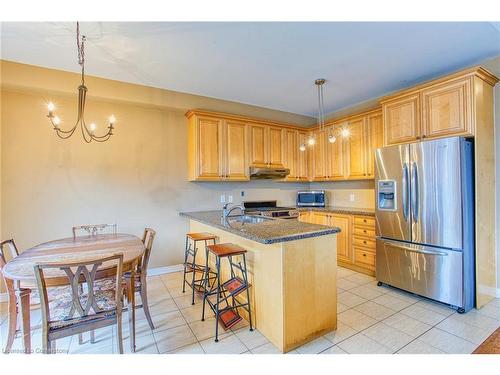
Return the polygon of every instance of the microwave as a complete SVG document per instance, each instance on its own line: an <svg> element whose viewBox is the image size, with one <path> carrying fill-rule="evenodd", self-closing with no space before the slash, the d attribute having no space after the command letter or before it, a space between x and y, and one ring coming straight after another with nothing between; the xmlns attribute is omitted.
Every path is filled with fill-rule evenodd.
<svg viewBox="0 0 500 375"><path fill-rule="evenodd" d="M326 195L324 190L309 190L307 191L298 191L297 194L297 202L296 200L297 207L326 207Z"/></svg>

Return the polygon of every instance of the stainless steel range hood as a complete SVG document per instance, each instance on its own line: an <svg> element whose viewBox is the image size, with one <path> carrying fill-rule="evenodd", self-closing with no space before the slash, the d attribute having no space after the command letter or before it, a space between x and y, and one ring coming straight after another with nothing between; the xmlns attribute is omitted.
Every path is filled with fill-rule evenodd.
<svg viewBox="0 0 500 375"><path fill-rule="evenodd" d="M270 168L254 167L250 167L250 179L281 179L286 177L291 171L287 168Z"/></svg>

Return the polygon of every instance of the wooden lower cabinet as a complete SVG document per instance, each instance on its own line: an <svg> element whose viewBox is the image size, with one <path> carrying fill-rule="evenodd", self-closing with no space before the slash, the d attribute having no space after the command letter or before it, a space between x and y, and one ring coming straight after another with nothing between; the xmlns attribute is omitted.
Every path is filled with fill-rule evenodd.
<svg viewBox="0 0 500 375"><path fill-rule="evenodd" d="M375 220L373 216L342 214L310 210L301 212L299 216L300 221L323 225L339 227L341 231L337 235L337 261L338 265L363 273L370 275L375 275L375 262L376 252L375 229Z"/></svg>

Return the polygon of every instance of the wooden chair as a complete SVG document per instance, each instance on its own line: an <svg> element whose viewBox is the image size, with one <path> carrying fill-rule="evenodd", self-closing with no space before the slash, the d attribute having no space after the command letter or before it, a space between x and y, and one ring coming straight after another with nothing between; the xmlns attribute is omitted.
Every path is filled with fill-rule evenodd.
<svg viewBox="0 0 500 375"><path fill-rule="evenodd" d="M84 262L36 264L34 268L40 294L42 317L42 344L44 353L55 353L55 340L62 338L112 325L116 325L117 331L117 341L119 353L123 353L122 318L123 293L122 289L123 267L123 254L118 254L113 256L89 260ZM48 300L46 280L45 280L44 272L53 272L57 270L62 271L66 274L71 288L65 298L60 298L52 303ZM96 276L100 268L110 269L114 276L114 287L103 290L99 288L96 282Z"/></svg>
<svg viewBox="0 0 500 375"><path fill-rule="evenodd" d="M145 246L145 251L143 256L139 263L135 276L136 281L135 284L135 292L139 292L141 297L142 306L147 319L151 329L153 330L154 326L150 312L148 303L147 290L147 271L153 243L156 233L153 229L149 228L145 228L143 236L143 242ZM126 273L124 277L129 277L131 273Z"/></svg>
<svg viewBox="0 0 500 375"><path fill-rule="evenodd" d="M139 263L134 275L135 279L134 283L136 292L140 293L142 305L133 306L136 308L143 308L145 314L149 325L153 331L154 327L148 304L147 289L147 273L149 261L153 243L156 233L152 228L145 228L142 240L145 246L145 252ZM100 281L100 287L103 289L107 289L110 282L108 278ZM126 272L124 275L125 280L124 287L129 284L127 278L130 278L130 272ZM130 309L130 306L126 307Z"/></svg>
<svg viewBox="0 0 500 375"><path fill-rule="evenodd" d="M112 230L111 231L112 235L117 233L117 225L115 224L90 224L88 225L84 225L74 226L72 227L73 239L75 239L77 235L77 233L81 231L85 232L90 236L95 236L106 231Z"/></svg>
<svg viewBox="0 0 500 375"><path fill-rule="evenodd" d="M19 307L20 299L29 297L31 290L26 288L16 290L13 282L7 279L3 279L8 296L8 333L6 346L4 352L9 353L11 349L17 332L20 313ZM7 261L19 255L16 245L13 239L11 239L0 242L0 272L6 264ZM7 252L8 249L8 258L5 256Z"/></svg>

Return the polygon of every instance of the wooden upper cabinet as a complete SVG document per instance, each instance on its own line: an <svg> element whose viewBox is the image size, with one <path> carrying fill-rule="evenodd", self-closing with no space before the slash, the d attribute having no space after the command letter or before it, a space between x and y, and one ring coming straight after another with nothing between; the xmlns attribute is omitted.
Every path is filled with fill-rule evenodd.
<svg viewBox="0 0 500 375"><path fill-rule="evenodd" d="M284 135L283 128L265 125L266 124L252 124L250 127L250 165L257 167L283 167L284 157Z"/></svg>
<svg viewBox="0 0 500 375"><path fill-rule="evenodd" d="M498 79L482 68L473 68L449 76L425 83L386 98L382 99L384 132L384 145L388 145L413 142L424 139L432 139L455 136L475 136L476 124L474 118L477 107L475 102L483 93L475 88L475 83L479 80L494 86Z"/></svg>
<svg viewBox="0 0 500 375"><path fill-rule="evenodd" d="M327 153L326 151L328 161L327 166L328 169L327 172L328 179L337 180L343 180L346 178L345 167L345 160L344 156L345 152L345 144L344 140L339 131L340 127L336 126L333 130L336 139L334 143L327 142Z"/></svg>
<svg viewBox="0 0 500 375"><path fill-rule="evenodd" d="M258 167L267 167L267 158L268 158L266 149L267 147L266 135L267 131L267 125L253 124L250 127L250 165Z"/></svg>
<svg viewBox="0 0 500 375"><path fill-rule="evenodd" d="M451 82L447 82L433 86L427 89L421 90L423 115L422 120L423 138L432 138L453 135L473 135L472 126L472 77L468 77Z"/></svg>
<svg viewBox="0 0 500 375"><path fill-rule="evenodd" d="M327 177L326 140L326 131L317 131L313 133L315 137L316 142L311 148L311 179L314 181L324 181Z"/></svg>
<svg viewBox="0 0 500 375"><path fill-rule="evenodd" d="M284 167L289 169L290 171L289 175L287 176L287 180L296 180L298 176L298 153L300 152L298 148L298 131L291 129L284 129Z"/></svg>
<svg viewBox="0 0 500 375"><path fill-rule="evenodd" d="M300 145L307 145L307 132L297 131L297 138L296 149L297 154L296 169L297 179L301 181L307 181L309 178L308 158L308 154L307 149L304 151L300 151Z"/></svg>
<svg viewBox="0 0 500 375"><path fill-rule="evenodd" d="M229 180L240 180L238 181L249 179L249 174L247 138L247 125L242 122L228 120L224 122L224 131L225 129L224 140L225 149L224 158L224 177Z"/></svg>
<svg viewBox="0 0 500 375"><path fill-rule="evenodd" d="M366 165L366 143L365 120L364 116L348 121L348 128L350 133L346 140L347 150L347 161L348 169L347 173L350 178L362 178L367 176Z"/></svg>
<svg viewBox="0 0 500 375"><path fill-rule="evenodd" d="M300 144L306 144L307 140L307 133L291 129L284 129L284 156L283 163L284 167L290 169L290 174L287 176L286 181L308 181L307 151L300 151Z"/></svg>
<svg viewBox="0 0 500 375"><path fill-rule="evenodd" d="M376 149L383 147L383 127L382 114L379 112L366 116L366 128L367 146L366 165L367 177L374 178L375 169L374 167L375 153Z"/></svg>
<svg viewBox="0 0 500 375"><path fill-rule="evenodd" d="M268 127L268 153L269 157L268 159L268 163L270 167L283 167L284 154L283 147L283 139L284 129L277 127Z"/></svg>
<svg viewBox="0 0 500 375"><path fill-rule="evenodd" d="M222 141L222 120L201 117L196 120L197 142L196 146L198 152L196 174L196 179L202 180L205 179L217 179L223 175L221 159L222 155L221 149Z"/></svg>
<svg viewBox="0 0 500 375"><path fill-rule="evenodd" d="M420 139L420 97L419 93L413 94L385 102L383 102L383 110L384 132L385 145L390 145L414 141Z"/></svg>
<svg viewBox="0 0 500 375"><path fill-rule="evenodd" d="M249 180L248 155L248 147L247 126L244 122L220 119L215 117L193 115L189 117L188 128L188 156L189 178L192 181L223 181L227 180L242 181Z"/></svg>

